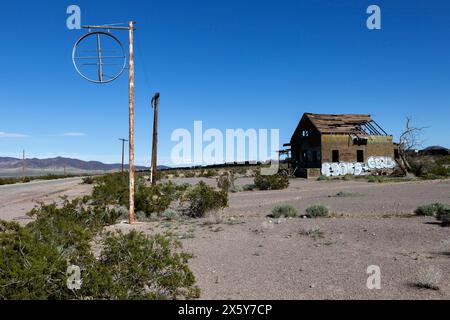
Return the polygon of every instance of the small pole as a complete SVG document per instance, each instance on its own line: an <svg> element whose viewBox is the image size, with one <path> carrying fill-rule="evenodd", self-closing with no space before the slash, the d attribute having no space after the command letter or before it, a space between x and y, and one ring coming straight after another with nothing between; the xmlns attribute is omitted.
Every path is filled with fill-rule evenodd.
<svg viewBox="0 0 450 320"><path fill-rule="evenodd" d="M152 166L151 170L152 170L151 176L152 176L151 180L153 186L156 185L157 179L157 156L158 134L158 109L160 94L156 93L152 99L151 104L154 111L153 135L152 157Z"/></svg>
<svg viewBox="0 0 450 320"><path fill-rule="evenodd" d="M25 150L23 150L22 166L22 179L25 180L26 172L26 163L25 154Z"/></svg>
<svg viewBox="0 0 450 320"><path fill-rule="evenodd" d="M133 47L134 41L133 37L134 27L134 22L130 20L129 25L129 210L130 214L129 221L130 224L134 224L135 220L134 193L135 180L134 173L134 45Z"/></svg>
<svg viewBox="0 0 450 320"><path fill-rule="evenodd" d="M123 175L124 171L124 154L125 142L128 142L128 140L122 138L118 140L122 141L122 155L121 168L121 172Z"/></svg>

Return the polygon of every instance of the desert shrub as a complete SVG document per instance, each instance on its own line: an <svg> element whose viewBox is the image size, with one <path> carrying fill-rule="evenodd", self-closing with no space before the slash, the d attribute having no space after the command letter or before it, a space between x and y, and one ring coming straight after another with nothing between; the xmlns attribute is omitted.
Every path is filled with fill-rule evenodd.
<svg viewBox="0 0 450 320"><path fill-rule="evenodd" d="M253 191L257 188L255 184L247 184L243 186L242 185L242 190L245 191Z"/></svg>
<svg viewBox="0 0 450 320"><path fill-rule="evenodd" d="M192 178L196 177L196 175L195 171L189 170L185 171L184 172L184 177L188 178Z"/></svg>
<svg viewBox="0 0 450 320"><path fill-rule="evenodd" d="M89 248L83 250L79 248L65 249L52 241L41 238L35 229L21 226L15 223L0 222L0 271L0 299L156 299L190 299L199 297L199 290L195 285L195 278L188 266L190 255L180 252L180 244L172 239L161 235L147 236L133 231L127 234L117 233L104 235L102 249L99 260L95 258ZM71 262L81 268L81 289L76 291L69 290L66 284L68 279L67 268L70 264L66 252L72 252L72 257L78 257Z"/></svg>
<svg viewBox="0 0 450 320"><path fill-rule="evenodd" d="M255 176L254 183L258 189L263 190L277 190L286 189L289 185L289 179L286 177L277 174L275 175L262 175L258 174Z"/></svg>
<svg viewBox="0 0 450 320"><path fill-rule="evenodd" d="M109 174L99 177L96 179L93 190L92 195L94 201L99 204L111 204L126 205L129 200L129 179L127 174L113 173L115 174Z"/></svg>
<svg viewBox="0 0 450 320"><path fill-rule="evenodd" d="M448 205L441 205L437 210L436 215L436 219L440 221L441 221L442 225L447 226L449 226L450 224L450 206Z"/></svg>
<svg viewBox="0 0 450 320"><path fill-rule="evenodd" d="M272 217L276 218L285 217L295 217L298 215L298 211L293 205L289 204L283 204L275 206L272 210Z"/></svg>
<svg viewBox="0 0 450 320"><path fill-rule="evenodd" d="M317 179L317 181L326 181L330 180L330 178L324 175L320 175Z"/></svg>
<svg viewBox="0 0 450 320"><path fill-rule="evenodd" d="M135 193L135 206L136 210L144 212L148 217L153 213L161 213L168 209L172 201L171 197L163 194L158 186L146 186L142 183L137 185Z"/></svg>
<svg viewBox="0 0 450 320"><path fill-rule="evenodd" d="M181 198L186 191L191 187L191 184L187 183L181 184L176 184L171 181L160 183L159 187L162 193L163 194L168 197L173 201Z"/></svg>
<svg viewBox="0 0 450 320"><path fill-rule="evenodd" d="M67 267L67 261L62 257L60 252L57 247L39 239L27 230L16 223L0 222L0 300L9 299L17 300L28 299L64 299L68 297L64 291L66 278L65 274Z"/></svg>
<svg viewBox="0 0 450 320"><path fill-rule="evenodd" d="M91 185L94 184L95 180L92 176L86 176L88 177L83 177L82 180L82 184L87 184Z"/></svg>
<svg viewBox="0 0 450 320"><path fill-rule="evenodd" d="M161 235L149 236L133 231L127 234L120 233L108 234L104 241L104 247L99 260L100 269L105 271L105 277L109 278L106 294L107 298L112 299L173 299L182 298L191 299L199 297L199 290L195 285L195 277L188 267L188 261L192 256L185 253L178 253L180 246L179 242Z"/></svg>
<svg viewBox="0 0 450 320"><path fill-rule="evenodd" d="M216 191L211 187L201 181L193 188L188 192L185 199L189 204L189 205L186 211L186 214L192 217L204 217L206 213L218 210L223 209L228 206L228 194L223 191Z"/></svg>
<svg viewBox="0 0 450 320"><path fill-rule="evenodd" d="M423 268L418 272L417 278L414 284L417 287L422 289L439 290L439 284L442 277L441 269L440 271L437 267L430 266L429 267Z"/></svg>
<svg viewBox="0 0 450 320"><path fill-rule="evenodd" d="M235 182L236 178L235 179L234 173L230 172L226 172L216 179L218 188L227 193L235 186Z"/></svg>
<svg viewBox="0 0 450 320"><path fill-rule="evenodd" d="M176 211L172 210L168 210L164 211L162 215L165 219L170 220L174 220L178 218L178 213Z"/></svg>
<svg viewBox="0 0 450 320"><path fill-rule="evenodd" d="M15 178L0 178L0 185L14 184L18 182L19 182L19 180Z"/></svg>
<svg viewBox="0 0 450 320"><path fill-rule="evenodd" d="M204 170L201 174L202 177L204 177L208 178L213 177L217 175L217 172L216 171L212 169L207 169L209 170Z"/></svg>
<svg viewBox="0 0 450 320"><path fill-rule="evenodd" d="M450 155L446 156L444 156L439 158L436 160L436 164L441 165L441 166L444 165L450 165Z"/></svg>
<svg viewBox="0 0 450 320"><path fill-rule="evenodd" d="M448 177L449 173L449 171L446 167L438 165L439 166L434 166L429 172L429 174L435 175L441 177Z"/></svg>
<svg viewBox="0 0 450 320"><path fill-rule="evenodd" d="M238 193L243 191L243 188L240 186L233 186L230 190L231 193Z"/></svg>
<svg viewBox="0 0 450 320"><path fill-rule="evenodd" d="M439 208L444 207L444 204L438 203L434 203L430 204L427 204L419 206L415 211L416 214L422 216L436 216L439 209Z"/></svg>
<svg viewBox="0 0 450 320"><path fill-rule="evenodd" d="M320 204L316 204L311 206L306 209L306 212L308 216L313 218L318 217L324 217L328 215L329 211L328 207L324 205Z"/></svg>
<svg viewBox="0 0 450 320"><path fill-rule="evenodd" d="M242 175L246 175L247 173L247 168L245 167L235 167L237 168L233 168L233 173L235 174Z"/></svg>

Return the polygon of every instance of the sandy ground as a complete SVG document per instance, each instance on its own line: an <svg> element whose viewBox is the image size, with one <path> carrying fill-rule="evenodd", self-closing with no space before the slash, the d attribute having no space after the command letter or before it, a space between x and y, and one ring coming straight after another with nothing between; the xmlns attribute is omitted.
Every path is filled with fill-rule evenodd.
<svg viewBox="0 0 450 320"><path fill-rule="evenodd" d="M81 185L82 178L69 178L63 179L44 181L33 181L29 183L0 186L0 219L10 221L16 221L22 223L27 223L30 219L26 214L39 202L52 203L61 201L61 197L66 195L71 199L90 193L92 187L88 185Z"/></svg>
<svg viewBox="0 0 450 320"><path fill-rule="evenodd" d="M441 227L433 218L411 216L417 205L432 202L450 203L450 181L433 181L377 184L358 181L307 181L298 179L292 180L289 189L280 191L255 191L230 194L230 207L224 210L223 214L197 220L184 220L139 223L133 226L123 223L111 228L125 230L136 229L149 234L169 231L178 236L185 250L195 255L190 264L202 292L201 299L424 299L450 299L450 228ZM22 185L0 187L0 218L22 220L24 214L34 206L36 200L49 202L57 200L63 193L73 197L90 193L90 186L80 184L79 178ZM333 213L333 218L309 219L273 219L268 216L275 204L290 203L296 206L301 214L311 204L320 203L328 205ZM369 290L366 285L368 276L367 269L369 265L378 265L381 271L381 290ZM438 275L440 290L419 289L415 285L421 276L432 277ZM196 183L199 179L176 179L176 182ZM252 179L238 179L237 185L252 183ZM215 179L200 179L215 186ZM344 197L335 196L340 192L346 192Z"/></svg>
<svg viewBox="0 0 450 320"><path fill-rule="evenodd" d="M450 203L450 181L442 181L378 184L355 181L317 181L294 180L288 190L243 192L230 195L230 207L225 210L223 216L189 221L141 223L133 227L123 223L115 228L126 229L135 228L146 233L169 231L178 235L187 251L194 255L191 265L202 291L201 299L450 299L450 228L441 227L433 218L410 216L418 205L436 201ZM290 203L296 206L302 214L310 204L321 203L328 205L335 218L307 219L272 219L268 217L274 205L279 203ZM371 290L367 289L367 268L372 265L379 266L381 271L381 290ZM431 278L438 274L440 290L419 289L415 286L422 273ZM346 197L336 197L337 192L346 192ZM213 185L215 179L202 179ZM239 184L252 182L244 179ZM309 235L310 230L320 230Z"/></svg>

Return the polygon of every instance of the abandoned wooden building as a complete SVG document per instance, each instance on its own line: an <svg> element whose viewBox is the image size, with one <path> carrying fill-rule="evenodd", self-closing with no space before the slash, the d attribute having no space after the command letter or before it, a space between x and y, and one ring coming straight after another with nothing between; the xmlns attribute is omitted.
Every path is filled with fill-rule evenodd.
<svg viewBox="0 0 450 320"><path fill-rule="evenodd" d="M363 175L376 171L380 173L394 169L396 165L395 159L397 154L396 147L393 141L393 136L388 134L374 121L370 115L360 114L319 114L305 113L292 136L290 143L284 146L290 147L290 163L296 170L296 175L307 178L316 178L320 176Z"/></svg>

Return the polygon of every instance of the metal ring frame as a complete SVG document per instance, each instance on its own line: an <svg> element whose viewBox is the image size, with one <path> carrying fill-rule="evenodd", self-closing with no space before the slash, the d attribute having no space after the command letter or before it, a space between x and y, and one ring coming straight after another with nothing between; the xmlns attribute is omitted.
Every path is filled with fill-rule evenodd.
<svg viewBox="0 0 450 320"><path fill-rule="evenodd" d="M111 82L115 80L122 74L126 67L127 60L125 50L123 44L119 40L119 39L110 33L99 31L95 32L90 32L79 38L77 42L74 44L72 52L72 61L75 68L78 74L85 79L93 83L101 84L105 84ZM76 62L77 57L75 56L77 48L82 41L89 37L94 35L104 35L111 38L120 46L122 53L124 61L120 71L114 76L108 80L94 80L86 76L80 71Z"/></svg>

